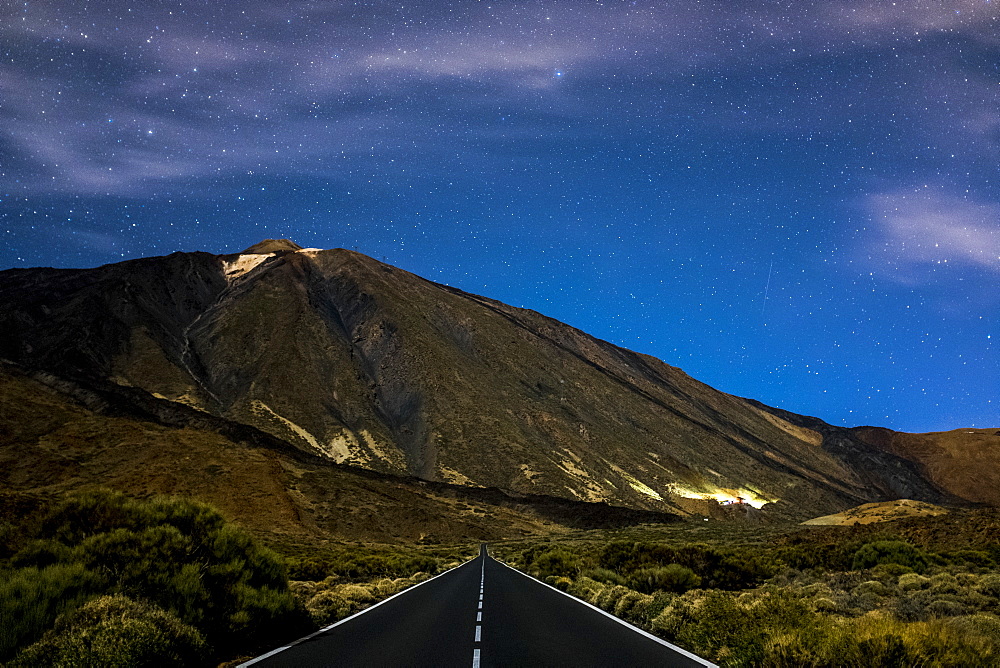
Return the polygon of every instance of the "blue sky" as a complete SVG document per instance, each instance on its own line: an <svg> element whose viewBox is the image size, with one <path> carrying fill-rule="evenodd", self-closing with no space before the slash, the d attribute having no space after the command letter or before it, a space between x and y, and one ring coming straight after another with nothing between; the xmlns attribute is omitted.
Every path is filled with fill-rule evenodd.
<svg viewBox="0 0 1000 668"><path fill-rule="evenodd" d="M929 1L719 2L149 2L19 2L0 9L0 268L35 266L83 267L176 251L236 252L265 237L289 237L304 246L351 248L440 282L543 312L605 339L657 357L720 389L844 425L873 424L911 431L1000 426L997 320L1000 304L1000 9L990 0Z"/></svg>

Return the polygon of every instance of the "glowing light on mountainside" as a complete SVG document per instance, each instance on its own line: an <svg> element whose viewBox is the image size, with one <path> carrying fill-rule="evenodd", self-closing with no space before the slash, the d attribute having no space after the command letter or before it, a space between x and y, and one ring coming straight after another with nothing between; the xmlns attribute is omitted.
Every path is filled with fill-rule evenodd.
<svg viewBox="0 0 1000 668"><path fill-rule="evenodd" d="M670 487L671 493L682 498L704 500L714 500L723 505L746 504L758 509L769 503L775 502L779 499L770 499L745 488L734 489L728 488L716 488L712 491L697 490L673 483Z"/></svg>

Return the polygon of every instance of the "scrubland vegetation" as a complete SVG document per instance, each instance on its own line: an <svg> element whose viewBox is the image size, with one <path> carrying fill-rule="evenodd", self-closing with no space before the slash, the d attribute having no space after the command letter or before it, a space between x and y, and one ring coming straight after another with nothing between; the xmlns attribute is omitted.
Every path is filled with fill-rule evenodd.
<svg viewBox="0 0 1000 668"><path fill-rule="evenodd" d="M707 528L637 529L615 535L589 532L491 545L492 554L548 583L723 666L1000 666L1000 547L993 514L969 522L953 516L884 528L807 530L744 529L742 541ZM18 505L23 499L0 498L0 661L11 666L199 666L258 654L358 611L476 555L478 545L414 547L274 542L269 548L204 504L178 499L135 500L113 492L94 491L49 501ZM695 543L685 531L699 533L715 543Z"/></svg>
<svg viewBox="0 0 1000 668"><path fill-rule="evenodd" d="M12 666L63 665L193 665L250 645L271 644L309 621L289 590L283 559L204 504L167 498L141 502L112 492L89 492L58 501L34 519L33 526L18 537L8 531L4 549L7 554L0 577L0 659Z"/></svg>
<svg viewBox="0 0 1000 668"><path fill-rule="evenodd" d="M322 627L351 615L375 603L474 557L478 552L478 545L467 545L455 548L409 548L401 546L384 546L380 548L357 546L347 546L319 551L306 549L297 555L294 548L286 547L286 551L293 554L288 559L292 579L290 589L300 605L308 614L313 624Z"/></svg>
<svg viewBox="0 0 1000 668"><path fill-rule="evenodd" d="M1000 558L1000 544L984 550L962 550L939 553L891 537L864 541L848 539L836 542L782 542L769 546L732 547L623 540L608 542L585 541L532 544L508 544L494 548L494 554L544 581L678 645L725 666L1000 666L1000 576L995 559Z"/></svg>
<svg viewBox="0 0 1000 668"><path fill-rule="evenodd" d="M204 504L181 499L136 500L114 492L92 491L52 501L5 496L0 521L0 663L11 666L182 666L215 665L221 660L260 653L359 610L474 555L478 546L464 546L461 550L280 545L278 554Z"/></svg>

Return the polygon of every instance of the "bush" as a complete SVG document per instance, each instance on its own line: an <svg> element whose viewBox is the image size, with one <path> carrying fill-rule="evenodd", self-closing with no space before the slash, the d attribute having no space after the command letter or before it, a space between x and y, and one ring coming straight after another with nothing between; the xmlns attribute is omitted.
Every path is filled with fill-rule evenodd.
<svg viewBox="0 0 1000 668"><path fill-rule="evenodd" d="M647 595L634 591L629 591L622 595L617 601L612 611L615 616L624 619L632 619L636 610L648 602L651 597Z"/></svg>
<svg viewBox="0 0 1000 668"><path fill-rule="evenodd" d="M0 573L0 662L11 657L18 648L35 641L49 628L60 614L74 609L106 588L108 583L100 574L87 570L81 563L68 564L53 564L43 568L31 567Z"/></svg>
<svg viewBox="0 0 1000 668"><path fill-rule="evenodd" d="M689 568L676 564L672 564L662 567L639 569L628 578L629 586L638 591L647 594L657 591L666 591L678 593L683 593L700 585L701 579Z"/></svg>
<svg viewBox="0 0 1000 668"><path fill-rule="evenodd" d="M626 579L619 574L609 569L603 568L597 568L582 572L580 577L587 577L595 581L607 584L613 584L622 585L626 584Z"/></svg>
<svg viewBox="0 0 1000 668"><path fill-rule="evenodd" d="M980 578L977 588L981 593L992 598L1000 599L1000 573L991 573L985 575Z"/></svg>
<svg viewBox="0 0 1000 668"><path fill-rule="evenodd" d="M427 573L417 573L412 578L383 579L365 584L355 583L337 583L335 578L329 578L321 583L309 582L292 582L291 587L294 594L308 613L314 624L324 626L354 614L380 600L427 579Z"/></svg>
<svg viewBox="0 0 1000 668"><path fill-rule="evenodd" d="M906 542L900 541L876 541L865 544L855 552L851 565L854 570L868 569L883 564L897 564L907 567L921 574L926 569L929 563L928 555L922 550Z"/></svg>
<svg viewBox="0 0 1000 668"><path fill-rule="evenodd" d="M599 566L625 575L641 570L667 566L675 564L689 569L700 578L702 586L721 589L736 590L756 586L781 571L785 566L781 561L752 549L733 550L695 544L675 548L665 544L616 541L607 544L598 557Z"/></svg>
<svg viewBox="0 0 1000 668"><path fill-rule="evenodd" d="M54 563L40 570L34 566L15 571L12 579L28 589L18 597L0 596L5 616L26 607L34 621L14 623L19 630L2 645L8 653L14 646L35 639L60 614L104 592L149 601L200 631L218 649L258 647L271 644L302 628L292 628L305 621L304 613L298 613L286 580L283 563L276 554L264 548L242 530L226 522L213 508L193 501L168 499L134 500L117 493L96 491L65 498L41 524L40 535L13 558L15 563ZM53 585L55 575L65 580L72 571L83 584Z"/></svg>
<svg viewBox="0 0 1000 668"><path fill-rule="evenodd" d="M605 588L600 592L593 603L596 606L606 611L613 612L619 600L624 596L635 592L627 587L623 586L614 585Z"/></svg>
<svg viewBox="0 0 1000 668"><path fill-rule="evenodd" d="M425 572L436 573L443 568L443 559L421 554L416 555L393 551L388 553L384 551L364 553L360 550L354 549L318 555L313 554L302 557L294 557L289 560L288 572L291 579L299 581L321 581L330 576L357 581L370 581L377 578L407 577L417 572Z"/></svg>
<svg viewBox="0 0 1000 668"><path fill-rule="evenodd" d="M109 667L186 666L199 663L205 658L206 646L203 636L195 629L158 607L116 595L94 599L73 612L59 618L54 628L46 633L41 640L24 650L10 665L15 666L105 666Z"/></svg>
<svg viewBox="0 0 1000 668"><path fill-rule="evenodd" d="M914 573L910 573L899 576L898 583L899 588L905 591L925 589L930 586L931 580L924 576Z"/></svg>
<svg viewBox="0 0 1000 668"><path fill-rule="evenodd" d="M995 648L978 636L941 622L917 622L908 624L873 614L833 626L822 647L827 661L837 665L858 666L879 666L904 668L912 666L962 666L971 668L979 666L995 666L999 657Z"/></svg>
<svg viewBox="0 0 1000 668"><path fill-rule="evenodd" d="M607 586L587 577L582 577L572 582L566 592L590 603L594 604L600 594Z"/></svg>
<svg viewBox="0 0 1000 668"><path fill-rule="evenodd" d="M580 559L578 555L561 548L553 548L538 555L532 563L532 570L536 571L541 578L551 576L576 577L580 571Z"/></svg>

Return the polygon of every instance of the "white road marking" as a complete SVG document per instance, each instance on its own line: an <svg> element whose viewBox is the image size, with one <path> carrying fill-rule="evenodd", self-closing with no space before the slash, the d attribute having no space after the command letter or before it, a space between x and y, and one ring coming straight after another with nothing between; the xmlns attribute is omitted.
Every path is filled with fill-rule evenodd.
<svg viewBox="0 0 1000 668"><path fill-rule="evenodd" d="M485 579L485 556L482 562L480 587L479 594L477 618L477 623L481 623L482 619L483 595ZM474 650L472 668L480 668L481 654L478 648ZM482 628L481 624L477 624L475 634L475 643L481 642L481 632Z"/></svg>
<svg viewBox="0 0 1000 668"><path fill-rule="evenodd" d="M420 586L439 578L473 561L473 559L401 591L357 613L323 628L313 633L298 639L286 645L275 649L238 665L237 668L241 668L254 664L328 631L333 628L353 620L366 613L397 597L404 595Z"/></svg>
<svg viewBox="0 0 1000 668"><path fill-rule="evenodd" d="M675 652L695 661L704 666L718 668L716 664L710 662L639 628L589 603L564 592L546 583L536 579L516 569L501 561L497 561L514 572L556 592L611 619L620 624L670 649Z"/></svg>

